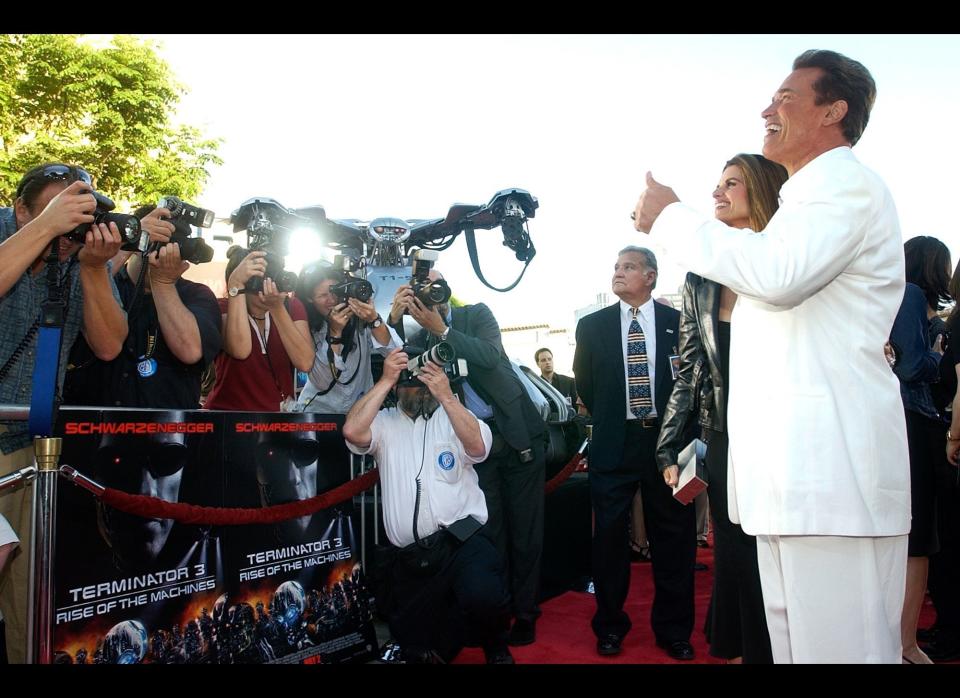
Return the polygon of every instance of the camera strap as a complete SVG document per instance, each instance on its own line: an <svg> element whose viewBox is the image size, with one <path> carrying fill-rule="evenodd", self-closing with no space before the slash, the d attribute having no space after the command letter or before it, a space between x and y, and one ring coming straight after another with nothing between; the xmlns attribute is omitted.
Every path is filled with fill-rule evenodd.
<svg viewBox="0 0 960 698"><path fill-rule="evenodd" d="M489 283L481 272L476 245L475 234L473 225L465 224L464 228L469 256L476 275L484 285L493 290L500 292L508 292L517 286L522 279L528 267L531 260L527 259L520 274L512 284L504 288L498 288Z"/></svg>
<svg viewBox="0 0 960 698"><path fill-rule="evenodd" d="M52 436L57 409L57 384L59 373L60 355L67 300L61 293L62 282L58 252L58 244L55 240L46 262L47 299L42 304L38 327L37 350L33 373L31 402L28 420L28 428L31 436ZM66 268L67 274L75 260L71 259Z"/></svg>

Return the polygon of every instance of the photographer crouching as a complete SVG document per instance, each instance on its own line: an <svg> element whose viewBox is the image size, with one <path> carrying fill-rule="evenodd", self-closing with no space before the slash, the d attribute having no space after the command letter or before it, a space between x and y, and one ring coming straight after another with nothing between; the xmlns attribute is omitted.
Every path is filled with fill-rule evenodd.
<svg viewBox="0 0 960 698"><path fill-rule="evenodd" d="M392 546L378 551L377 566L382 570L383 590L378 589L377 600L407 661L448 662L456 656L469 635L483 646L487 664L513 664L506 642L509 617L509 598L499 554L487 537L475 534L487 520L487 507L473 466L486 459L492 442L491 430L457 401L442 366L425 360L416 377L397 382L408 365L408 355L398 348L386 358L381 379L351 408L342 431L351 452L372 455L378 463L383 494L385 532ZM380 411L380 406L396 383L398 406Z"/></svg>
<svg viewBox="0 0 960 698"><path fill-rule="evenodd" d="M205 369L221 349L220 312L216 298L208 286L181 278L191 263L209 262L213 251L199 238L191 237L190 227L183 215L174 215L169 208L147 205L134 212L148 236L152 250L147 254L133 253L114 278L129 322L129 332L120 354L111 361L99 360L90 350L88 343L79 338L74 347L64 389L67 404L179 409L198 409L201 381ZM183 203L170 197L182 209Z"/></svg>
<svg viewBox="0 0 960 698"><path fill-rule="evenodd" d="M110 361L120 352L128 327L110 271L109 260L118 252L123 237L116 218L103 214L113 206L107 198L93 194L92 177L83 169L59 163L48 163L29 170L19 182L13 207L0 209L0 312L5 327L0 334L0 404L30 404L36 361L41 309L52 288L62 300L63 325L57 386L62 387L68 352L81 330L96 357ZM28 562L26 555L17 555L0 580L0 613L6 618L9 661L17 664L25 660ZM26 422L0 424L0 477L34 462L31 441ZM0 497L0 514L4 515L21 539L21 551L30 549L30 488Z"/></svg>
<svg viewBox="0 0 960 698"><path fill-rule="evenodd" d="M395 330L387 325L374 307L372 286L367 281L351 277L336 266L317 266L305 268L301 274L297 295L305 306L316 349L313 365L308 375L308 382L299 396L298 408L304 411L338 414L346 414L361 396L368 392L373 385L372 354L376 352L385 357L393 349L399 348L402 343Z"/></svg>

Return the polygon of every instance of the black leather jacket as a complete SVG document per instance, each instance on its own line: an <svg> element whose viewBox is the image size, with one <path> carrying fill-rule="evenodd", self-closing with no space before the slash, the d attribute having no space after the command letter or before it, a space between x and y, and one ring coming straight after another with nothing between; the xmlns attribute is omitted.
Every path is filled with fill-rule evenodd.
<svg viewBox="0 0 960 698"><path fill-rule="evenodd" d="M682 295L682 311L679 330L680 369L664 413L657 446L656 459L660 469L677 464L678 454L689 442L690 420L696 413L700 426L716 431L724 431L726 422L725 407L725 387L720 365L717 330L721 285L688 272Z"/></svg>

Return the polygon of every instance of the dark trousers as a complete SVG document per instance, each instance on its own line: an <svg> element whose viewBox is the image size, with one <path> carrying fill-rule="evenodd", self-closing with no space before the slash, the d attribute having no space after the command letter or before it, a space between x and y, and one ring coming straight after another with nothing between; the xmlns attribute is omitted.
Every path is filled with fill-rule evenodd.
<svg viewBox="0 0 960 698"><path fill-rule="evenodd" d="M960 642L960 471L945 460L945 437L942 428L934 446L940 448L940 457L935 467L937 504L937 527L939 535L940 551L930 557L928 587L937 615L936 626Z"/></svg>
<svg viewBox="0 0 960 698"><path fill-rule="evenodd" d="M490 541L480 535L474 535L462 544L443 530L424 540L432 544L430 551L418 551L414 545L401 549L390 546L377 550L377 565L386 567L385 587L377 590L378 606L387 618L391 633L404 650L433 650L446 662L452 660L469 639L487 649L505 648L509 618L509 598L499 556Z"/></svg>
<svg viewBox="0 0 960 698"><path fill-rule="evenodd" d="M643 503L644 517L652 559L655 593L651 616L651 624L656 640L662 644L689 639L694 623L694 567L696 552L696 522L695 507L682 505L674 499L653 459L659 428L642 428L639 424L628 422L622 461L610 470L603 464L590 464L589 477L594 516L593 573L597 610L592 620L592 627L598 638L610 634L624 637L633 624L623 609L629 587L630 571L629 519L632 500L639 484Z"/></svg>
<svg viewBox="0 0 960 698"><path fill-rule="evenodd" d="M536 438L531 446L534 457L531 462L521 463L518 452L505 442L495 427L491 426L494 437L490 454L484 462L475 466L488 510L488 520L482 531L497 548L505 564L509 588L512 596L511 611L517 619L534 620L541 614L538 603L544 531L544 505L545 465L543 444Z"/></svg>

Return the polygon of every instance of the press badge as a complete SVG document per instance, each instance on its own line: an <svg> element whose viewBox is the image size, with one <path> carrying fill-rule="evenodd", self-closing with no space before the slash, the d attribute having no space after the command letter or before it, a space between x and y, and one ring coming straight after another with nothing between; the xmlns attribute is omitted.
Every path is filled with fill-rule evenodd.
<svg viewBox="0 0 960 698"><path fill-rule="evenodd" d="M141 378L148 378L155 374L157 370L157 361L152 358L146 359L141 356L137 366L137 370Z"/></svg>
<svg viewBox="0 0 960 698"><path fill-rule="evenodd" d="M678 378L680 367L680 357L678 354L668 355L668 359L670 364L672 375L673 380L676 380Z"/></svg>

